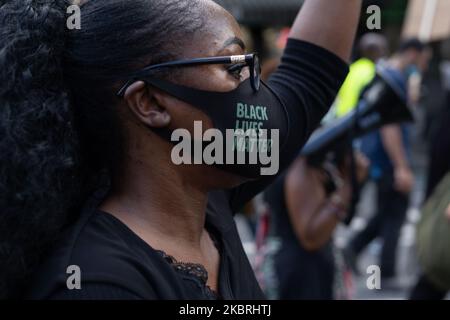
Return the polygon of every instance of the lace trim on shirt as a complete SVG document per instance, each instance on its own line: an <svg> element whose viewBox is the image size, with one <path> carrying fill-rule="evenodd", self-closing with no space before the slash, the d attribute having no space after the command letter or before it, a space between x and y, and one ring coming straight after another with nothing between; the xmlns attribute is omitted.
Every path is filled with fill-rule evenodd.
<svg viewBox="0 0 450 320"><path fill-rule="evenodd" d="M193 276L200 280L205 287L208 295L210 295L216 299L218 299L219 295L207 285L208 277L208 273L205 267L201 264L189 263L181 262L177 261L174 257L167 254L163 251L156 251L178 272L183 273L188 275Z"/></svg>

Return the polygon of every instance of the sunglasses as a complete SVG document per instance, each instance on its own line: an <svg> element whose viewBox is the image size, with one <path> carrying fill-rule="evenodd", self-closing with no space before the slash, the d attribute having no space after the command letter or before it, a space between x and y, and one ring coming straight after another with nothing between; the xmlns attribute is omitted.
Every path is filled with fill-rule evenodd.
<svg viewBox="0 0 450 320"><path fill-rule="evenodd" d="M252 54L228 56L224 56L192 59L186 60L180 60L147 66L143 69L135 73L129 81L117 92L117 96L123 98L128 87L135 82L140 80L145 81L146 78L151 77L151 72L157 69L172 67L183 67L203 65L222 64L230 65L229 72L240 70L248 65L250 72L250 78L252 87L255 92L259 91L261 82L261 69L259 57L256 53Z"/></svg>

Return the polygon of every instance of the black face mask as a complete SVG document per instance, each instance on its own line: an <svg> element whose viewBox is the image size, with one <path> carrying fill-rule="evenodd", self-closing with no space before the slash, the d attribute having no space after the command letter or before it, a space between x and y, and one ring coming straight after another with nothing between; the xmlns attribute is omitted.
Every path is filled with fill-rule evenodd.
<svg viewBox="0 0 450 320"><path fill-rule="evenodd" d="M214 128L219 130L225 139L227 129L245 132L250 129L261 134L261 129L267 130L267 136L254 135L252 140L236 142L239 147L234 148L234 158L238 157L240 152L246 156L246 164L215 164L224 170L248 178L258 178L261 174L261 168L266 167L259 160L257 164L248 164L249 153L266 149L280 152L285 144L289 131L289 120L286 109L280 99L269 86L262 82L259 90L255 92L252 87L249 79L240 84L235 90L228 92L215 92L199 90L174 84L165 80L151 78L145 80L145 82L202 111L212 119ZM156 129L155 131L162 137L171 143L172 132L168 129ZM279 129L279 139L278 140L270 132L274 129ZM273 143L278 143L279 148L273 148ZM279 160L279 153L275 158ZM209 141L205 146L211 143Z"/></svg>

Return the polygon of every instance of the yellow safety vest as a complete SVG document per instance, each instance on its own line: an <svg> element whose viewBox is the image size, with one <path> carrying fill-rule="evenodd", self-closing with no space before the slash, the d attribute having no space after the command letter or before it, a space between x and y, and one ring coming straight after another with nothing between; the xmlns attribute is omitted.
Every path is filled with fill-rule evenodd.
<svg viewBox="0 0 450 320"><path fill-rule="evenodd" d="M338 94L336 110L336 116L339 118L344 116L353 110L357 105L362 91L374 78L376 74L376 64L372 61L366 58L362 58L354 62L350 67L350 71L345 81Z"/></svg>

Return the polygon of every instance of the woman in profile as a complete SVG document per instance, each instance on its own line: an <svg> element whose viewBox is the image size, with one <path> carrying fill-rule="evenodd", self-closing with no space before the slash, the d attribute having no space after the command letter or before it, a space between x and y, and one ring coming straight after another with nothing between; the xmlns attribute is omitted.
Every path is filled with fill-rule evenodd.
<svg viewBox="0 0 450 320"><path fill-rule="evenodd" d="M169 137L178 128L193 133L194 121L201 121L204 129L233 129L236 122L236 102L265 106L269 118L262 127L280 130L280 149L281 169L289 164L327 111L347 73L347 64L360 12L361 0L307 0L293 27L281 66L267 84L260 82L258 56L247 54L237 22L228 12L210 0L108 0L84 1L81 5L81 29L69 30L66 26L68 0L6 0L0 6L0 295L9 298L24 297L34 299L259 299L263 297L241 245L232 217L234 211L271 182L273 177L261 178L253 165L175 165L171 155L174 144Z"/></svg>

